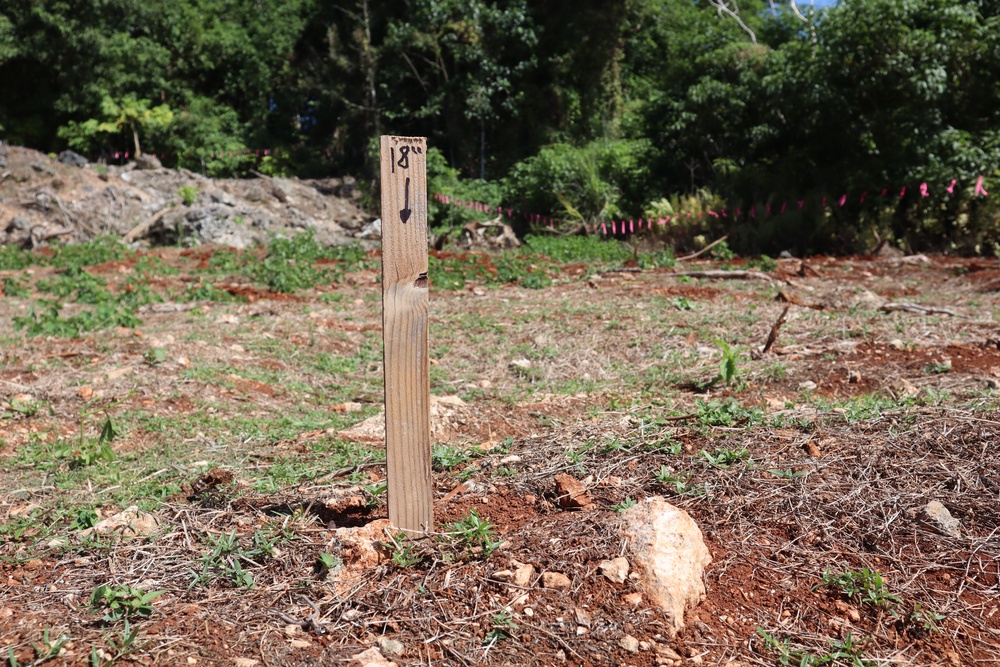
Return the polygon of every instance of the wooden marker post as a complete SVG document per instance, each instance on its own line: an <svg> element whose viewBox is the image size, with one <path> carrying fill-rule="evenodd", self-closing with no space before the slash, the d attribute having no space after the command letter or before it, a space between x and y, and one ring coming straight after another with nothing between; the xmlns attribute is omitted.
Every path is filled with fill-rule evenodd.
<svg viewBox="0 0 1000 667"><path fill-rule="evenodd" d="M389 519L397 527L412 535L420 535L433 529L428 344L428 283L426 157L426 138L382 136L380 145L381 173L383 326L388 504Z"/></svg>

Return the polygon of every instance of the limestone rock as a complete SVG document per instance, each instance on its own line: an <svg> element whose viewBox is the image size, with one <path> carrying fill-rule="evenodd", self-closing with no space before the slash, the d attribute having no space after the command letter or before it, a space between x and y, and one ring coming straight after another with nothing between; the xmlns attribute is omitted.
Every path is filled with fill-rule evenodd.
<svg viewBox="0 0 1000 667"><path fill-rule="evenodd" d="M820 301L826 308L834 310L848 310L852 309L871 310L877 310L886 302L883 298L862 287L836 287L823 294Z"/></svg>
<svg viewBox="0 0 1000 667"><path fill-rule="evenodd" d="M381 653L378 648L373 647L353 656L348 664L351 667L397 667L396 663L388 660Z"/></svg>
<svg viewBox="0 0 1000 667"><path fill-rule="evenodd" d="M564 574L556 572L543 572L541 576L542 584L543 588L567 592L571 586L571 580Z"/></svg>
<svg viewBox="0 0 1000 667"><path fill-rule="evenodd" d="M620 640L619 645L628 652L633 653L639 652L639 640L631 635L626 635Z"/></svg>
<svg viewBox="0 0 1000 667"><path fill-rule="evenodd" d="M598 567L599 573L614 583L624 583L629 573L629 564L627 559L623 557L619 557L614 559L602 561Z"/></svg>
<svg viewBox="0 0 1000 667"><path fill-rule="evenodd" d="M86 166L89 161L83 156L71 150L67 149L59 153L58 157L58 161L64 164L72 166L81 167Z"/></svg>
<svg viewBox="0 0 1000 667"><path fill-rule="evenodd" d="M534 577L535 571L533 565L521 563L517 561L512 561L512 566L516 568L513 573L512 583L517 586L523 588L530 586Z"/></svg>
<svg viewBox="0 0 1000 667"><path fill-rule="evenodd" d="M952 516L949 511L943 504L935 500L931 500L923 509L923 516L939 529L952 537L957 538L961 536L961 526L960 521Z"/></svg>
<svg viewBox="0 0 1000 667"><path fill-rule="evenodd" d="M150 536L160 529L159 521L151 514L139 510L137 506L131 506L119 513L105 519L90 528L80 531L79 537L84 538L92 534L107 536L116 534L122 537Z"/></svg>
<svg viewBox="0 0 1000 667"><path fill-rule="evenodd" d="M161 169L162 165L159 159L155 155L146 153L135 157L136 167L141 170L146 170Z"/></svg>
<svg viewBox="0 0 1000 667"><path fill-rule="evenodd" d="M399 657L405 655L405 646L400 642L384 636L378 639L377 644L379 650L384 655L395 657Z"/></svg>
<svg viewBox="0 0 1000 667"><path fill-rule="evenodd" d="M712 559L699 528L688 514L657 496L645 499L623 512L622 536L626 539L632 556L631 561L650 600L664 611L670 623L668 627L675 633L684 627L684 613L686 608L696 606L706 594L703 578L704 570Z"/></svg>

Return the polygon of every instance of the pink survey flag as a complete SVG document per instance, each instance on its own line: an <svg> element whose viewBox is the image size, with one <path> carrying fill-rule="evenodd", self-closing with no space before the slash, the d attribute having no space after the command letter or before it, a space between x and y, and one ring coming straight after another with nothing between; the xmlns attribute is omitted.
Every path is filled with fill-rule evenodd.
<svg viewBox="0 0 1000 667"><path fill-rule="evenodd" d="M955 186L957 183L957 179L952 179L949 185L946 189L946 191L951 195L954 191Z"/></svg>
<svg viewBox="0 0 1000 667"><path fill-rule="evenodd" d="M920 193L922 197L927 197L929 196L928 185L925 181L920 184Z"/></svg>
<svg viewBox="0 0 1000 667"><path fill-rule="evenodd" d="M603 235L607 235L607 227L605 222L601 222L601 231Z"/></svg>
<svg viewBox="0 0 1000 667"><path fill-rule="evenodd" d="M975 188L974 194L977 195L987 196L990 194L983 188L983 182L984 178L981 174L978 178Z"/></svg>
<svg viewBox="0 0 1000 667"><path fill-rule="evenodd" d="M843 194L838 201L840 207L843 207L846 203L847 199L847 195Z"/></svg>

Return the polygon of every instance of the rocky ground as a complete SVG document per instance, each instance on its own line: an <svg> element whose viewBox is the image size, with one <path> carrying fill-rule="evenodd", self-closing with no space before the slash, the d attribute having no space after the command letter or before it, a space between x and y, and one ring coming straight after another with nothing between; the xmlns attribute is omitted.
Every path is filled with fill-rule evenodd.
<svg viewBox="0 0 1000 667"><path fill-rule="evenodd" d="M187 170L163 169L155 158L145 158L122 165L67 164L30 149L0 144L0 243L32 248L51 242L78 243L102 235L125 237L128 241L159 245L215 243L242 248L303 230L314 229L317 239L325 244L346 243L373 219L358 207L354 180L349 178L302 181L296 178L211 179Z"/></svg>

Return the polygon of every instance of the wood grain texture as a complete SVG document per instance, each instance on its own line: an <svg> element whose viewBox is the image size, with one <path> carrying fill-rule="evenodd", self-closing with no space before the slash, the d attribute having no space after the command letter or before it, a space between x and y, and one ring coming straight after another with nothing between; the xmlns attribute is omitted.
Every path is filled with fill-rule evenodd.
<svg viewBox="0 0 1000 667"><path fill-rule="evenodd" d="M383 325L388 503L389 519L397 527L414 536L433 530L428 343L428 287L426 158L426 138L381 136L382 274L383 298Z"/></svg>

